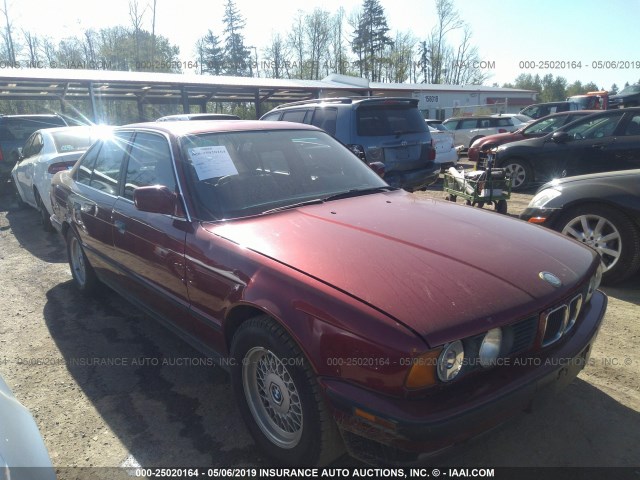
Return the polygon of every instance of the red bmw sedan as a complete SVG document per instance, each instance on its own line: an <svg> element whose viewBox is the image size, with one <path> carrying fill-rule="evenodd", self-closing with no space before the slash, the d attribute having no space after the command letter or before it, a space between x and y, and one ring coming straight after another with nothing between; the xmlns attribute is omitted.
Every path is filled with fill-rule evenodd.
<svg viewBox="0 0 640 480"><path fill-rule="evenodd" d="M106 284L227 367L241 412L257 444L279 462L305 466L326 464L345 452L371 463L405 464L463 441L530 407L533 401L570 382L585 365L606 309L606 296L597 290L602 272L596 252L552 231L486 211L420 197L391 187L339 142L315 127L284 122L198 121L138 124L118 128L92 146L71 170L57 173L52 184L53 224L66 239L70 266L77 289L87 293Z"/></svg>

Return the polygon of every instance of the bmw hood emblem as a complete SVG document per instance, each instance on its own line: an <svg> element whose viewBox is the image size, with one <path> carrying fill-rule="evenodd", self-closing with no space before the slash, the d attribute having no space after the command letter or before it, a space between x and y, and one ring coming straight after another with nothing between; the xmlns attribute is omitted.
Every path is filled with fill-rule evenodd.
<svg viewBox="0 0 640 480"><path fill-rule="evenodd" d="M561 280L555 275L554 274L549 272L544 271L539 273L539 277L543 280L555 287L560 287L562 284Z"/></svg>

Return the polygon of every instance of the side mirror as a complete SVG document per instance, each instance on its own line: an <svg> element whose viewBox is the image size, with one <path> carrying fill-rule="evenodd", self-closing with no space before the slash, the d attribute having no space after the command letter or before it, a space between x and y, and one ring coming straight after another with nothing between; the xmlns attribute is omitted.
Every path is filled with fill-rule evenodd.
<svg viewBox="0 0 640 480"><path fill-rule="evenodd" d="M557 131L552 134L552 140L556 143L564 143L569 141L570 140L570 136L567 132L561 131Z"/></svg>
<svg viewBox="0 0 640 480"><path fill-rule="evenodd" d="M384 179L385 171L386 171L384 163L375 161L377 162L373 162L369 163L369 167L379 176Z"/></svg>
<svg viewBox="0 0 640 480"><path fill-rule="evenodd" d="M146 186L136 188L133 192L133 198L135 206L139 211L151 213L155 213L169 215L176 215L176 210L177 200L176 195L164 186Z"/></svg>

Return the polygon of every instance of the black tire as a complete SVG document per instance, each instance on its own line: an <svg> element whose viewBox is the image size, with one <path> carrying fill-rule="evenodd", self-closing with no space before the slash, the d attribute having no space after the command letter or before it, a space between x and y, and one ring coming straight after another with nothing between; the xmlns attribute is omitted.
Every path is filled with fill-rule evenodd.
<svg viewBox="0 0 640 480"><path fill-rule="evenodd" d="M505 199L500 199L502 200L498 200L495 204L495 211L501 214L507 214L508 209L507 202Z"/></svg>
<svg viewBox="0 0 640 480"><path fill-rule="evenodd" d="M22 199L19 192L17 184L11 179L12 188L14 193L14 197L18 208L21 209L25 208L27 205Z"/></svg>
<svg viewBox="0 0 640 480"><path fill-rule="evenodd" d="M46 208L37 190L35 190L35 200L39 210L42 228L47 232L53 232L54 228L51 222L48 210Z"/></svg>
<svg viewBox="0 0 640 480"><path fill-rule="evenodd" d="M66 234L67 252L69 264L75 286L81 293L89 295L95 291L99 282L93 268L90 264L82 248L81 242L71 227Z"/></svg>
<svg viewBox="0 0 640 480"><path fill-rule="evenodd" d="M312 368L296 343L277 322L267 315L262 315L243 322L234 335L231 346L231 355L234 361L231 371L231 380L243 419L259 447L271 457L283 464L298 466L321 466L331 462L344 453L344 447L337 427L325 404ZM294 360L294 365L281 363L281 359Z"/></svg>
<svg viewBox="0 0 640 480"><path fill-rule="evenodd" d="M602 283L609 285L623 281L636 273L640 267L640 233L637 226L623 213L611 207L594 204L585 204L571 209L563 213L554 224L556 230L593 248L600 254L604 268Z"/></svg>
<svg viewBox="0 0 640 480"><path fill-rule="evenodd" d="M484 138L484 136L477 136L473 138L472 138L470 142L468 147L470 148L476 140L481 139L479 138Z"/></svg>
<svg viewBox="0 0 640 480"><path fill-rule="evenodd" d="M452 194L448 194L450 195L447 195L443 198L447 201L454 202L454 204L457 200L457 196Z"/></svg>
<svg viewBox="0 0 640 480"><path fill-rule="evenodd" d="M511 179L512 190L516 191L523 190L529 187L533 180L533 173L531 167L527 161L519 158L514 158L501 161L500 167L506 169Z"/></svg>

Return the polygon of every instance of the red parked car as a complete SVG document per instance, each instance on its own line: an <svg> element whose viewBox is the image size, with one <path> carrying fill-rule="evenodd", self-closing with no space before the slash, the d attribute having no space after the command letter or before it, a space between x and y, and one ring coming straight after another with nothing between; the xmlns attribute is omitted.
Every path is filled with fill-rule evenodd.
<svg viewBox="0 0 640 480"><path fill-rule="evenodd" d="M606 296L597 290L602 270L595 251L551 231L486 211L420 197L390 186L338 141L314 126L285 122L221 121L152 123L121 127L91 147L72 170L58 173L53 180L53 223L66 239L73 282L85 293L104 283L228 366L242 415L257 444L281 463L310 466L328 463L345 451L365 461L390 464L410 462L425 452L435 452L473 436L530 407L534 398L570 382L584 366L606 309Z"/></svg>
<svg viewBox="0 0 640 480"><path fill-rule="evenodd" d="M541 137L581 117L599 112L590 110L580 110L578 111L569 111L552 114L539 119L516 131L486 136L476 140L468 150L468 159L473 162L478 162L481 164L486 161L487 153L492 149L500 145L530 138Z"/></svg>

